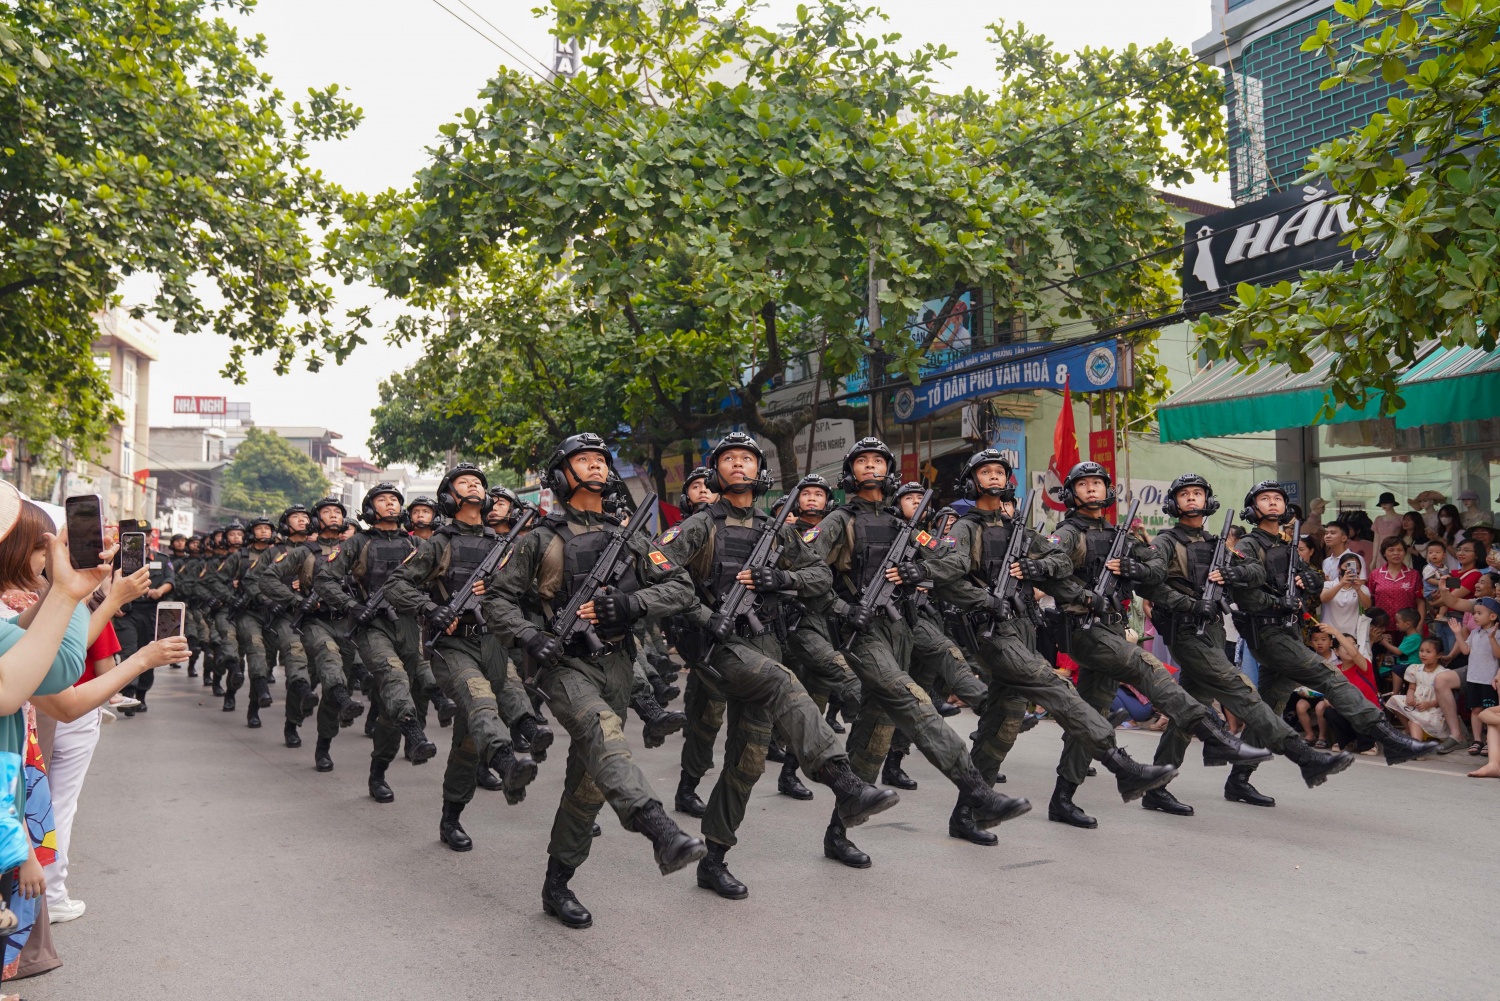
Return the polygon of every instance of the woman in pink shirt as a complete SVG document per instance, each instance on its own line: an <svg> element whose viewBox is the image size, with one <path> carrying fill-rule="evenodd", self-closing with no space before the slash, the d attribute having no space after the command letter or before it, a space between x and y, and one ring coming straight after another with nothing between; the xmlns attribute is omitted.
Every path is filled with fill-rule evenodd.
<svg viewBox="0 0 1500 1001"><path fill-rule="evenodd" d="M1393 622L1398 612L1408 608L1416 609L1420 617L1425 614L1422 574L1406 564L1407 548L1401 536L1391 536L1383 540L1381 546L1383 565L1371 572L1367 584L1373 605L1386 611Z"/></svg>

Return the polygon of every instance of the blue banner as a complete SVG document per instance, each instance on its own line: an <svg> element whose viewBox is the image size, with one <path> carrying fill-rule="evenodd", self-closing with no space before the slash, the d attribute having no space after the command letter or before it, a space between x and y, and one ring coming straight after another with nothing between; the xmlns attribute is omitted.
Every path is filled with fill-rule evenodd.
<svg viewBox="0 0 1500 1001"><path fill-rule="evenodd" d="M1116 389L1119 382L1119 354L1115 339L1073 346L1059 345L1050 347L1032 342L1002 345L971 354L923 375L921 385L899 389L894 396L894 412L897 422L909 423L932 418L972 400L1009 392L1036 389L1062 389L1065 381L1071 379L1071 390L1076 393Z"/></svg>

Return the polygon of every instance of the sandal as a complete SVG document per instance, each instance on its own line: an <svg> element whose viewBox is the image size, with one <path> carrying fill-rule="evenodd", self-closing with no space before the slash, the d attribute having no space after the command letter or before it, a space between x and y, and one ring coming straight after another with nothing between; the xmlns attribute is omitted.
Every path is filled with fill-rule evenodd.
<svg viewBox="0 0 1500 1001"><path fill-rule="evenodd" d="M1485 745L1480 741L1476 740L1471 743L1468 750L1469 756L1478 756L1485 752Z"/></svg>
<svg viewBox="0 0 1500 1001"><path fill-rule="evenodd" d="M1314 748L1321 750L1327 750L1328 744L1326 740L1322 739L1317 739L1313 744Z"/></svg>

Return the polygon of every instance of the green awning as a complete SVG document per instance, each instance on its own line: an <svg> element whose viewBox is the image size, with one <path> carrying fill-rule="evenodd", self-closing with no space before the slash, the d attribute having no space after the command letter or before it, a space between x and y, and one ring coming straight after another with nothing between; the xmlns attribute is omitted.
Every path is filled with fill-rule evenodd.
<svg viewBox="0 0 1500 1001"><path fill-rule="evenodd" d="M1338 407L1331 419L1319 415L1327 401L1328 375L1334 356L1323 350L1313 354L1310 370L1299 374L1282 364L1264 366L1252 373L1243 372L1233 361L1206 368L1190 385L1172 395L1157 410L1162 443L1371 419L1379 417L1380 394L1376 394L1363 409ZM1464 347L1452 349L1435 348L1399 378L1404 406L1395 416L1397 428L1500 417L1500 351Z"/></svg>

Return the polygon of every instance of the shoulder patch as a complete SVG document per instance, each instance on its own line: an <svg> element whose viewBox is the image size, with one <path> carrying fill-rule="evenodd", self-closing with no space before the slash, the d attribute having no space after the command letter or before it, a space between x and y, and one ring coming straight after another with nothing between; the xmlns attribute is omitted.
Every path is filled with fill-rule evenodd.
<svg viewBox="0 0 1500 1001"><path fill-rule="evenodd" d="M329 553L327 557L327 562L332 562L340 555L341 547L335 546Z"/></svg>
<svg viewBox="0 0 1500 1001"><path fill-rule="evenodd" d="M403 564L410 561L417 553L418 549L412 549L402 561ZM509 555L508 552L504 559L508 559ZM501 565L503 566L503 561Z"/></svg>
<svg viewBox="0 0 1500 1001"><path fill-rule="evenodd" d="M937 541L934 537L924 530L917 533L914 540L920 545L929 549L935 549L937 545Z"/></svg>
<svg viewBox="0 0 1500 1001"><path fill-rule="evenodd" d="M1047 540L1054 545L1061 545L1061 541L1060 536L1056 533L1047 536Z"/></svg>
<svg viewBox="0 0 1500 1001"><path fill-rule="evenodd" d="M671 542L679 536L680 532L680 525L671 527L663 533L659 540L659 544L666 544Z"/></svg>
<svg viewBox="0 0 1500 1001"><path fill-rule="evenodd" d="M285 559L287 554L284 552L280 553L274 558L273 563L278 563Z"/></svg>
<svg viewBox="0 0 1500 1001"><path fill-rule="evenodd" d="M817 525L809 528L802 533L800 537L802 542L806 544L811 543L819 536L821 526Z"/></svg>
<svg viewBox="0 0 1500 1001"><path fill-rule="evenodd" d="M956 540L954 536L950 535L944 535L940 540L942 543L950 548L956 548Z"/></svg>
<svg viewBox="0 0 1500 1001"><path fill-rule="evenodd" d="M648 552L649 559L660 569L664 571L669 571L674 568L666 556L658 550L653 549Z"/></svg>
<svg viewBox="0 0 1500 1001"><path fill-rule="evenodd" d="M497 566L497 571L505 568L509 561L514 551L514 546L511 549L507 550ZM410 559L409 555L406 559Z"/></svg>

